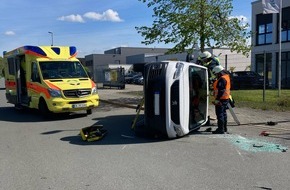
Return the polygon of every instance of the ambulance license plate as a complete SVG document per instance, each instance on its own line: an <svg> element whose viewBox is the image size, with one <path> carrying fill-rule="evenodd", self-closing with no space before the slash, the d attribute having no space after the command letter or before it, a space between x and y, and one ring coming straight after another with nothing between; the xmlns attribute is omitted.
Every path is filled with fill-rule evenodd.
<svg viewBox="0 0 290 190"><path fill-rule="evenodd" d="M74 104L73 103L72 108L82 108L86 107L86 104L84 103L80 103L82 104Z"/></svg>

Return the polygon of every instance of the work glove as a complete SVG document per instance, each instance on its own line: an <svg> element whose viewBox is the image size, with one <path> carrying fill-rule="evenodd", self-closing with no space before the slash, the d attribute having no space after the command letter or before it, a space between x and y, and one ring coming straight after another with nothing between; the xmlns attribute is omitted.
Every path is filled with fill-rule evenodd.
<svg viewBox="0 0 290 190"><path fill-rule="evenodd" d="M223 104L218 100L214 100L212 103L216 106L221 106Z"/></svg>

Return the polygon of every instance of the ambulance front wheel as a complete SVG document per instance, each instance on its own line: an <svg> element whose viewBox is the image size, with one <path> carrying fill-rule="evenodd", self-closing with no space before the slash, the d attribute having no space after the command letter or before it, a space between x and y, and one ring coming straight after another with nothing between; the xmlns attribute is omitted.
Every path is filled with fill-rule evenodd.
<svg viewBox="0 0 290 190"><path fill-rule="evenodd" d="M86 110L87 115L91 115L92 113L92 109L87 109L89 110Z"/></svg>
<svg viewBox="0 0 290 190"><path fill-rule="evenodd" d="M47 106L47 105L44 99L40 99L39 104L39 109L42 114L42 115L46 117L46 116L50 116L51 113Z"/></svg>

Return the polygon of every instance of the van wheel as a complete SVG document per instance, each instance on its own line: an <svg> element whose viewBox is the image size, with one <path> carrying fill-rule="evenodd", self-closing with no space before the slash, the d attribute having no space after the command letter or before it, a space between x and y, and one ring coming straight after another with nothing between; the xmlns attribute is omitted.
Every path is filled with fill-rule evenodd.
<svg viewBox="0 0 290 190"><path fill-rule="evenodd" d="M89 110L86 110L87 115L91 115L92 113L92 109L87 109Z"/></svg>
<svg viewBox="0 0 290 190"><path fill-rule="evenodd" d="M45 101L46 100L41 99L39 103L39 106L38 106L41 113L44 117L50 117L51 116L51 112L49 110Z"/></svg>

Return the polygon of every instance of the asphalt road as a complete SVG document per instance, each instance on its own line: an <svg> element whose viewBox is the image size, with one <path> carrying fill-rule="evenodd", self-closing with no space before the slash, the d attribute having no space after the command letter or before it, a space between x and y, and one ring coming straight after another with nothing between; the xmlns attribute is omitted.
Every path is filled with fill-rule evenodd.
<svg viewBox="0 0 290 190"><path fill-rule="evenodd" d="M243 125L237 126L231 119L230 124L230 134L224 135L215 135L205 132L203 127L199 133L194 133L182 138L170 140L159 140L136 137L129 127L136 113L134 109L119 107L103 103L89 116L79 113L64 117L58 117L50 121L46 121L35 111L17 112L12 105L6 103L3 81L0 82L0 190L17 190L21 189L38 190L52 189L57 190L93 190L97 189L116 190L160 190L201 189L205 190L236 189L251 189L255 190L264 189L284 190L289 189L290 183L289 179L290 173L289 134L286 130L290 128L289 123L289 113L276 113L245 109L236 109L237 115ZM79 135L80 129L94 124L102 124L109 132L101 141L84 142ZM120 100L126 102L139 99L133 96L125 96L122 90L110 89L99 89L101 99ZM283 134L277 134L269 137L259 136L260 132L268 127L264 123L270 120L279 122L276 128L283 128ZM129 91L136 88L131 86L125 90ZM259 119L254 120L255 114ZM138 91L141 87L136 87Z"/></svg>

